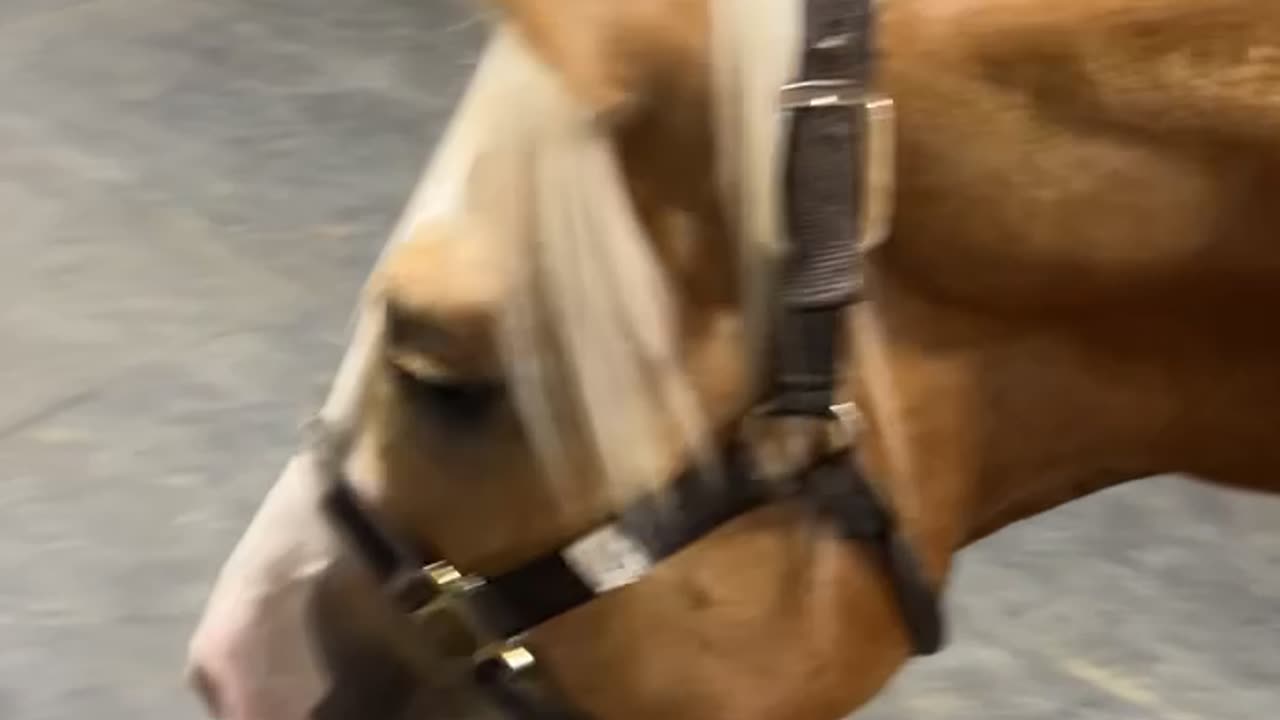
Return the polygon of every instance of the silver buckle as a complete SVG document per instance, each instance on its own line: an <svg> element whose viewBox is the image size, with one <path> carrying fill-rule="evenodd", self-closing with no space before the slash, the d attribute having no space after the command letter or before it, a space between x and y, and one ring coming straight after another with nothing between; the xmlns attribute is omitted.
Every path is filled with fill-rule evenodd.
<svg viewBox="0 0 1280 720"><path fill-rule="evenodd" d="M861 425L861 413L855 403L847 402L830 406L830 415L824 417L812 416L772 415L761 413L748 415L743 428L743 436L751 450L754 465L762 477L774 481L787 481L818 458L833 452L851 450L856 443Z"/></svg>
<svg viewBox="0 0 1280 720"><path fill-rule="evenodd" d="M866 143L862 159L863 185L863 218L859 229L858 248L866 253L879 246L888 238L892 215L896 180L894 174L896 158L895 107L892 98L877 92L861 89L848 79L803 81L784 85L780 92L780 104L784 112L831 107L856 108L851 112L861 112L865 117Z"/></svg>
<svg viewBox="0 0 1280 720"><path fill-rule="evenodd" d="M826 107L858 107L866 104L866 94L849 80L809 80L784 85L780 92L781 107L786 111Z"/></svg>
<svg viewBox="0 0 1280 720"><path fill-rule="evenodd" d="M864 188L862 226L859 230L859 249L863 252L868 252L883 244L889 236L894 208L894 197L896 190L896 117L894 100L886 95L876 94L867 98L864 103L866 131L866 143L863 162Z"/></svg>
<svg viewBox="0 0 1280 720"><path fill-rule="evenodd" d="M827 425L831 449L839 449L852 448L856 443L863 423L861 410L855 402L843 402L830 406L832 420Z"/></svg>

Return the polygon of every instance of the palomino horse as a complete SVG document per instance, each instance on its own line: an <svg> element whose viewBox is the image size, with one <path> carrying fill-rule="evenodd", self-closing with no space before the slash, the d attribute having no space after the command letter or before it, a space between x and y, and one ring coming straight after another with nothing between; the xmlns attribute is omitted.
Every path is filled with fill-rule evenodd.
<svg viewBox="0 0 1280 720"><path fill-rule="evenodd" d="M846 68L851 82L783 114L780 88L798 78L803 57L861 43L863 36L807 37L812 13L869 13L866 2L818 0L506 0L490 46L422 184L371 281L355 337L320 417L326 433L289 464L223 571L191 648L193 677L216 715L231 720L365 717L835 718L869 700L913 652L937 645L933 595L944 587L953 553L1006 525L1123 481L1176 470L1241 488L1280 491L1280 339L1264 329L1280 301L1279 205L1271 198L1280 175L1280 4L1266 0L889 0L876 8L874 88L861 66ZM837 407L856 407L856 464L875 489L854 498L879 529L853 533L830 508L865 484L848 473L830 502L815 502L782 473L760 472L773 494L655 555L609 520L677 485L721 499L740 479L717 450L731 438L745 438L760 466L790 468L820 445L810 426L751 414L768 367L787 208L785 121L829 101L851 119L857 158L828 157L837 192L863 232L860 300L849 313ZM474 636L495 616L476 604L498 592L500 609L530 617L482 651ZM896 101L896 160L885 154L887 124L871 120L872 90ZM390 579L395 602L409 589L430 601L409 623L375 582ZM680 526L692 511L682 501L653 503L647 521ZM435 552L425 575L398 576L404 547ZM547 600L567 576L582 598ZM894 211L888 236L878 224L890 186Z"/></svg>

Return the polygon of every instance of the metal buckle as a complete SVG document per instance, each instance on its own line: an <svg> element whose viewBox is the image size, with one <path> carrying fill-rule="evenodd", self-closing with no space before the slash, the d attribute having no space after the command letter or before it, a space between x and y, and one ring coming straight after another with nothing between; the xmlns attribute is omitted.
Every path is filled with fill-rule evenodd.
<svg viewBox="0 0 1280 720"><path fill-rule="evenodd" d="M786 84L780 90L780 100L782 109L789 111L825 107L858 107L866 104L866 94L854 83L847 80L810 80Z"/></svg>
<svg viewBox="0 0 1280 720"><path fill-rule="evenodd" d="M831 420L827 423L828 439L831 449L839 449L852 448L855 444L862 425L862 414L858 405L853 402L843 402L830 406Z"/></svg>
<svg viewBox="0 0 1280 720"><path fill-rule="evenodd" d="M743 436L751 450L754 465L761 476L781 485L787 491L793 490L787 482L816 459L834 452L852 449L857 439L861 422L861 412L853 401L832 405L826 416L796 415L772 415L765 412L751 413L744 424Z"/></svg>
<svg viewBox="0 0 1280 720"><path fill-rule="evenodd" d="M865 125L865 141L863 157L863 211L858 246L861 252L868 252L884 243L890 234L896 189L896 111L894 101L889 96L877 94L866 98L864 103Z"/></svg>
<svg viewBox="0 0 1280 720"><path fill-rule="evenodd" d="M865 146L862 161L863 183L862 226L859 230L858 248L865 253L879 246L888 238L894 207L893 201L896 189L896 113L894 101L886 95L867 90L848 80L833 80L812 80L792 83L782 86L780 93L780 104L783 111L792 112L800 110L833 107L855 108L862 112L865 122Z"/></svg>
<svg viewBox="0 0 1280 720"><path fill-rule="evenodd" d="M536 659L533 653L523 644L516 640L507 640L498 643L494 643L476 652L473 658L475 667L480 671L492 673L506 677L517 675L535 666Z"/></svg>
<svg viewBox="0 0 1280 720"><path fill-rule="evenodd" d="M435 591L433 598L409 614L419 631L425 633L428 644L450 660L463 661L477 676L484 675L494 679L511 678L533 667L537 663L533 654L518 638L496 640L468 604L475 591L485 584L482 578L466 575L447 562L440 561L421 568L421 576Z"/></svg>
<svg viewBox="0 0 1280 720"><path fill-rule="evenodd" d="M428 646L435 648L450 658L471 657L491 643L490 634L467 603L475 590L484 585L483 579L463 574L447 562L437 562L422 568L421 575L435 591L429 600L410 612L410 617L417 628L427 635Z"/></svg>

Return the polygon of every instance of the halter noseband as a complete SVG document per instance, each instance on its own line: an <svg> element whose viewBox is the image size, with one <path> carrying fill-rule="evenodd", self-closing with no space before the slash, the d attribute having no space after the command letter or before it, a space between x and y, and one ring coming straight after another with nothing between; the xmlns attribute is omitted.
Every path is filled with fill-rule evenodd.
<svg viewBox="0 0 1280 720"><path fill-rule="evenodd" d="M459 657L492 700L513 718L581 718L539 673L535 657L520 639L533 628L614 589L642 580L653 566L732 519L785 496L805 502L850 541L862 543L873 552L893 590L915 654L932 654L942 646L943 625L937 595L923 574L917 554L901 535L893 512L862 473L851 447L856 434L848 415L857 409L835 403L835 391L847 309L861 299L861 237L875 208L864 207L870 139L890 105L886 99L870 96L874 0L806 0L806 25L801 78L782 89L781 106L790 114L789 159L785 177L790 255L782 271L779 308L774 328L771 383L753 415L768 418L810 418L846 440L790 476L786 493L759 478L748 446L739 438L720 450L720 476L712 482L695 465L658 493L635 502L607 522L571 542L501 575L482 578L464 574L433 550L404 544L382 526L356 496L345 473L346 437L317 421L313 447L329 483L323 509L378 578L393 601L418 624L430 627L432 640L450 657Z"/></svg>

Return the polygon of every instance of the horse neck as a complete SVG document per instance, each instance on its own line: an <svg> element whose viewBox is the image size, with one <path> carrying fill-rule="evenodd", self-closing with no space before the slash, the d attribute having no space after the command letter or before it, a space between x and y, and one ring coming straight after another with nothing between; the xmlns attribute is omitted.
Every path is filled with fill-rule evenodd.
<svg viewBox="0 0 1280 720"><path fill-rule="evenodd" d="M1169 378L1149 367L1150 352L1127 356L1095 346L1097 339L1070 325L999 319L933 298L879 267L868 284L869 301L858 308L852 324L856 350L853 374L867 421L862 453L869 472L884 485L935 577L945 576L953 552L1006 526L1116 484L1169 469L1171 439L1166 434L1179 410L1177 399L1167 392Z"/></svg>

